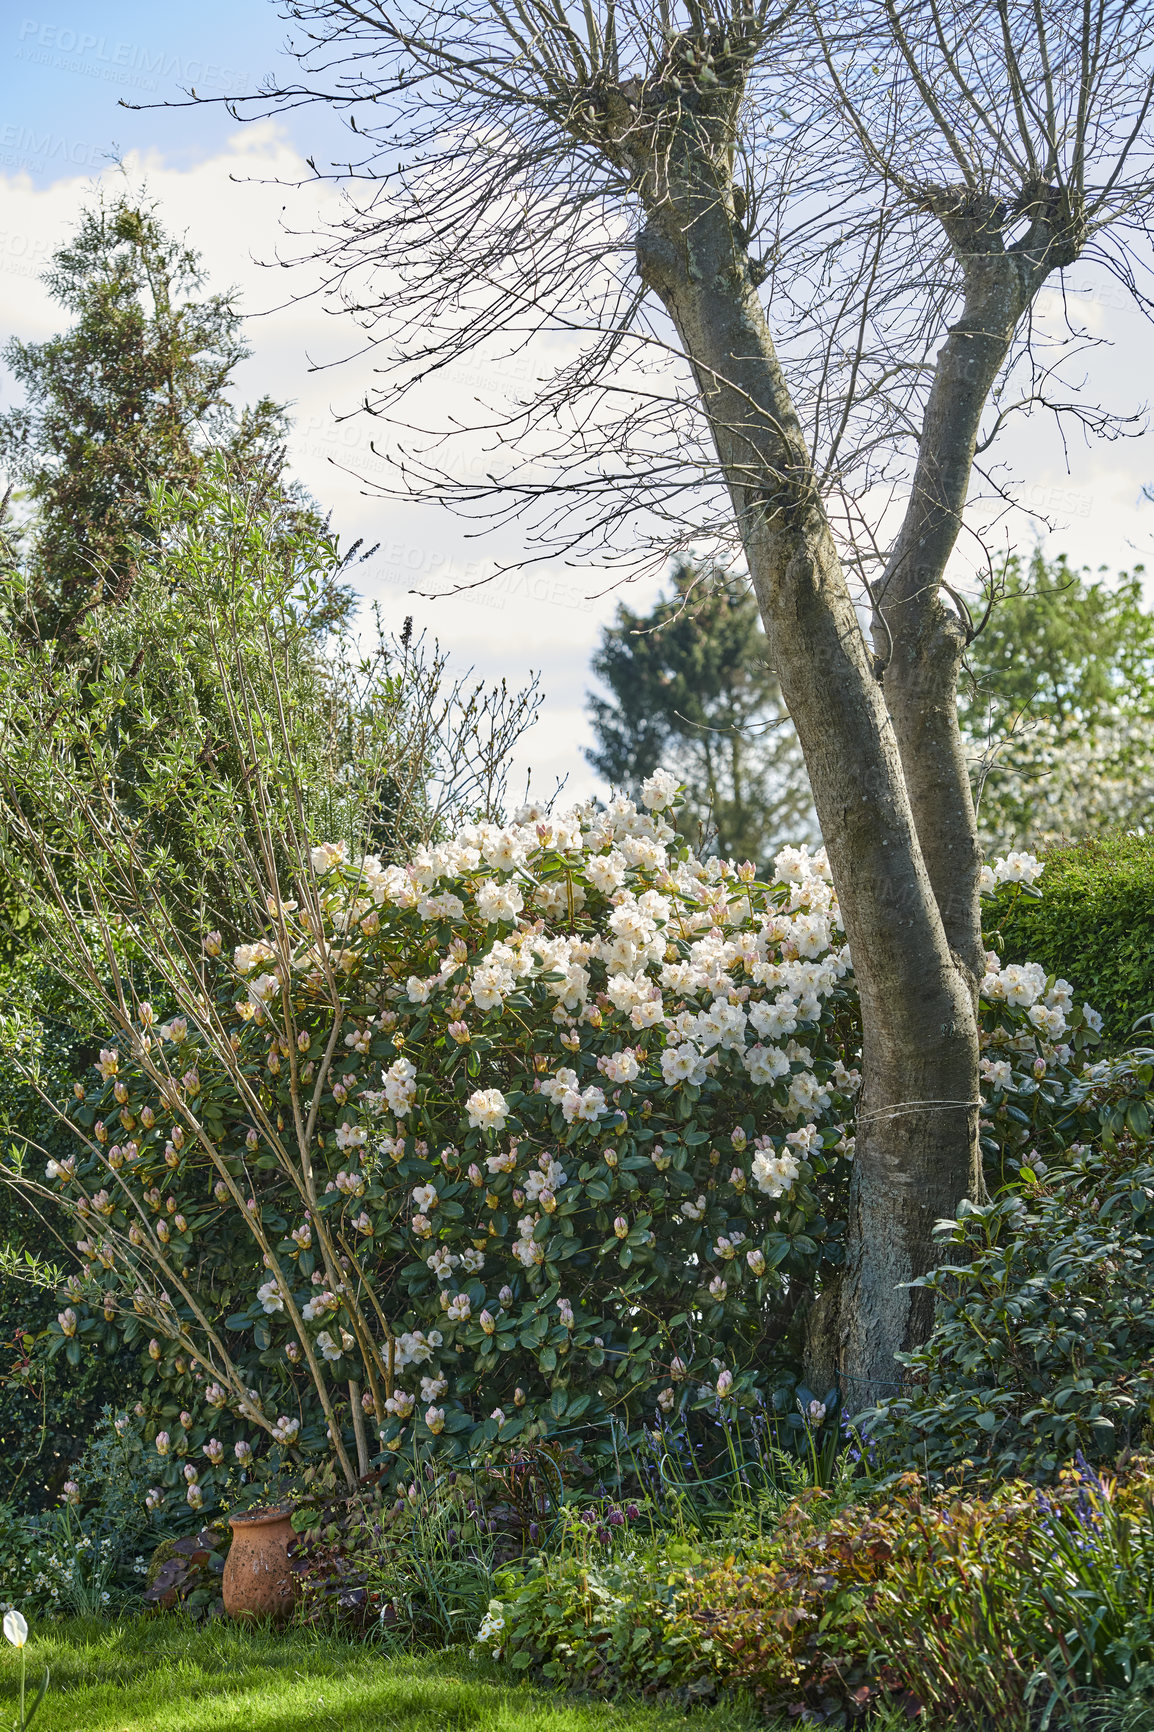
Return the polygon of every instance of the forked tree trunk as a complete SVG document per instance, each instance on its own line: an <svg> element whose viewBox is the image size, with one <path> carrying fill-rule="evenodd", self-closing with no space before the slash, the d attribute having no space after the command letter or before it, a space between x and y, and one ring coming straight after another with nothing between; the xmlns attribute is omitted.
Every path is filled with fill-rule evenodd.
<svg viewBox="0 0 1154 1732"><path fill-rule="evenodd" d="M852 952L862 1008L863 1071L845 1274L838 1289L835 1316L827 1299L812 1339L815 1375L836 1373L851 1412L891 1389L899 1372L893 1356L924 1339L930 1318L926 1298L905 1285L934 1264L933 1225L981 1185L977 1142L978 1046L973 974L950 944L916 829L895 731L839 560L798 419L787 391L733 219L730 190L696 152L668 154L664 184L650 189L648 222L638 242L639 273L666 306L693 368L730 493L765 626L771 661L799 736Z"/></svg>

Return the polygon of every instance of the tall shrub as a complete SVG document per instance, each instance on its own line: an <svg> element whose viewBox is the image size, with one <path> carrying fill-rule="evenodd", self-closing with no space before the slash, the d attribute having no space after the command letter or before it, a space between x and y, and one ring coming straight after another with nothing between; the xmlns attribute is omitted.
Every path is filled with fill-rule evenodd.
<svg viewBox="0 0 1154 1732"><path fill-rule="evenodd" d="M1038 901L1011 897L1004 891L986 910L985 928L989 940L1010 960L1036 959L1049 971L1068 976L1102 1013L1108 1034L1117 1040L1126 1036L1135 1020L1154 1012L1154 838L1142 835L1116 834L1050 850L1045 856L1044 897Z"/></svg>

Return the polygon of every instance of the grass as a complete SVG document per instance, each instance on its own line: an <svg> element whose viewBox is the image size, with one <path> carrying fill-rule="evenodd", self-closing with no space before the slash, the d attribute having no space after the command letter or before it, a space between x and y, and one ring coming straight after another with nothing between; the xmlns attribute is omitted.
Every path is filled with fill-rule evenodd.
<svg viewBox="0 0 1154 1732"><path fill-rule="evenodd" d="M29 1684L34 1692L47 1665L53 1674L49 1694L34 1724L35 1732L352 1732L665 1732L679 1726L702 1732L766 1732L765 1722L742 1704L692 1710L572 1700L512 1679L490 1663L469 1661L462 1649L427 1657L396 1657L371 1644L355 1644L305 1631L248 1630L222 1623L198 1627L175 1615L108 1623L89 1620L34 1626L27 1651ZM0 1656L0 1726L8 1726L16 1714L19 1662L13 1649Z"/></svg>
<svg viewBox="0 0 1154 1732"><path fill-rule="evenodd" d="M692 1708L570 1698L511 1678L492 1663L470 1661L462 1648L428 1656L397 1656L370 1643L352 1643L306 1630L245 1629L221 1622L201 1628L176 1615L107 1622L80 1619L34 1627L28 1649L29 1695L34 1694L46 1664L52 1671L51 1689L35 1723L35 1732L351 1732L787 1732L768 1725L752 1705L735 1698L719 1706ZM1078 1723L1083 1732L1154 1732L1154 1707L1149 1699L1116 1695ZM16 1714L19 1661L13 1649L0 1652L0 1727L8 1728ZM910 1723L897 1710L870 1719L870 1732L896 1732ZM950 1732L939 1723L925 1732Z"/></svg>

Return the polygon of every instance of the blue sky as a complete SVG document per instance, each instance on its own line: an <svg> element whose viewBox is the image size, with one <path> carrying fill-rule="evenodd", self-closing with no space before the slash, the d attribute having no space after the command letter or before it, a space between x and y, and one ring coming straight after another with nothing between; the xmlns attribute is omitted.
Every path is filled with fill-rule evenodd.
<svg viewBox="0 0 1154 1732"><path fill-rule="evenodd" d="M159 148L173 167L189 168L221 148L236 126L221 106L135 111L118 104L180 101L182 88L195 87L199 94L214 98L252 90L267 76L287 73L294 63L281 51L286 31L268 0L200 0L196 5L157 5L135 0L47 0L38 6L16 0L0 29L0 82L5 120L0 130L0 166L25 172L36 185L46 186L72 170L97 171L116 153ZM321 115L287 123L314 142Z"/></svg>

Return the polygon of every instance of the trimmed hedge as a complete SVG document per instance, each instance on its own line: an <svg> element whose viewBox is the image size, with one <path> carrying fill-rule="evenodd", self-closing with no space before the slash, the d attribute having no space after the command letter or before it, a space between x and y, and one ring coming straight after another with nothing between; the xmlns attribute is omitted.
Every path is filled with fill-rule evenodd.
<svg viewBox="0 0 1154 1732"><path fill-rule="evenodd" d="M1115 1041L1126 1036L1136 1018L1154 1011L1154 837L1110 834L1046 852L1040 900L1003 889L988 907L984 923L988 941L1007 962L1035 961L1073 983L1076 994L1091 1003L1105 1018L1105 1033Z"/></svg>

